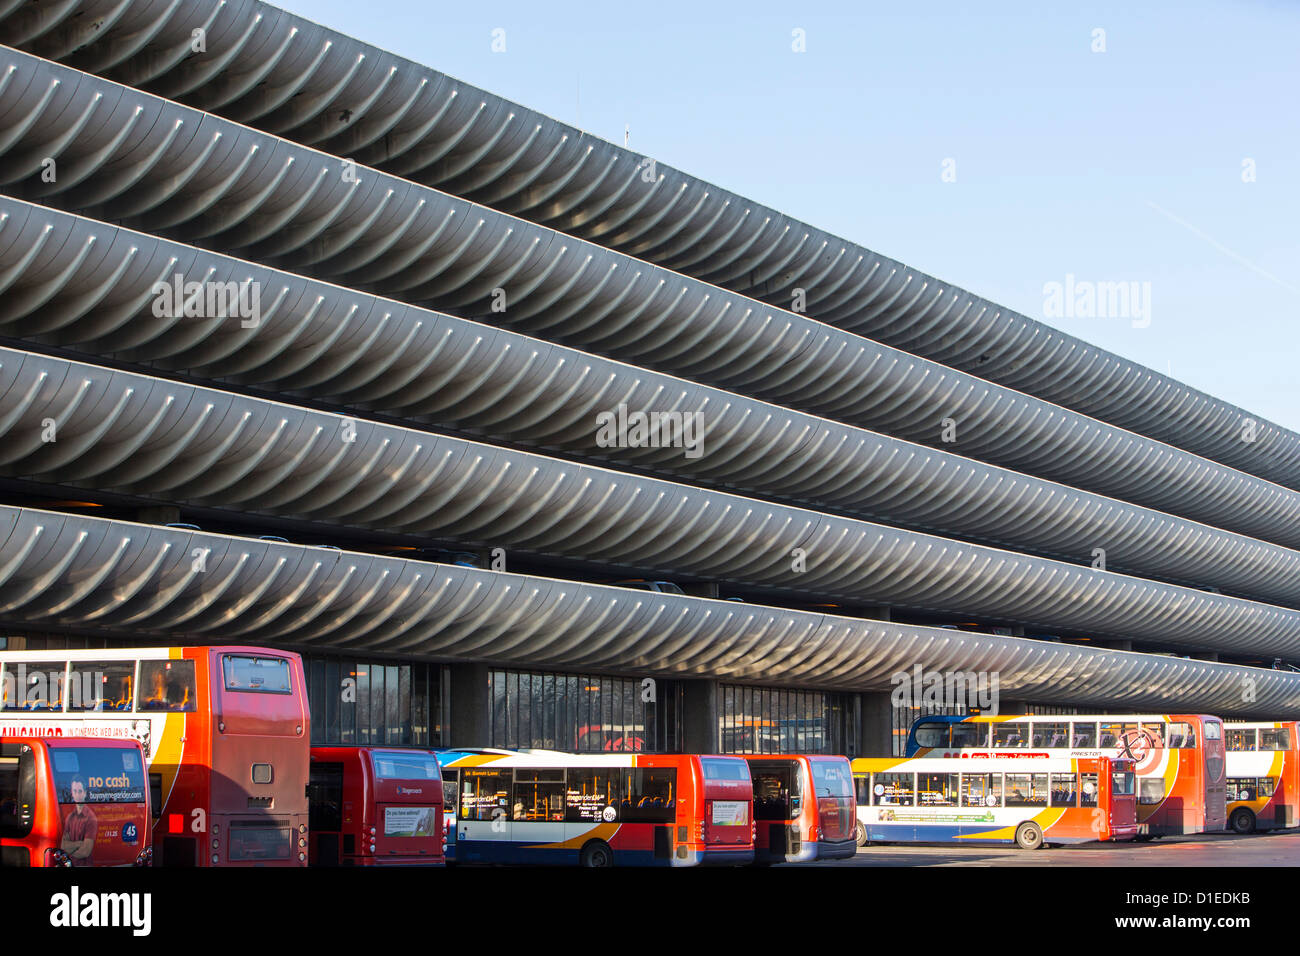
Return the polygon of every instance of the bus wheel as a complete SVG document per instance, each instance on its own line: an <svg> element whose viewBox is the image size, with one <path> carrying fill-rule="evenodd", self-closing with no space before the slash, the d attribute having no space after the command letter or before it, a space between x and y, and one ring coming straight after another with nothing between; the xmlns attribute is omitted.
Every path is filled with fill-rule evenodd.
<svg viewBox="0 0 1300 956"><path fill-rule="evenodd" d="M614 861L612 850L607 843L598 840L589 842L582 848L580 856L580 865L587 868L596 867L613 867Z"/></svg>
<svg viewBox="0 0 1300 956"><path fill-rule="evenodd" d="M868 842L868 836L864 825L860 821L855 824L854 838L857 846L862 847L866 846Z"/></svg>
<svg viewBox="0 0 1300 956"><path fill-rule="evenodd" d="M1033 850L1041 848L1044 842L1042 830L1037 824L1030 822L1024 822L1017 828L1015 839L1017 846L1023 849Z"/></svg>
<svg viewBox="0 0 1300 956"><path fill-rule="evenodd" d="M1240 808L1232 814L1230 821L1230 829L1239 834L1246 834L1254 832L1256 823L1254 814L1248 809L1244 808Z"/></svg>

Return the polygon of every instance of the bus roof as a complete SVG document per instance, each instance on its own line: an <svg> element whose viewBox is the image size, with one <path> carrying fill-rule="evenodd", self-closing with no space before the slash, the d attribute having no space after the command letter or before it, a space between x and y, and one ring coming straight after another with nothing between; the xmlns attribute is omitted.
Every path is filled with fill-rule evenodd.
<svg viewBox="0 0 1300 956"><path fill-rule="evenodd" d="M943 757L883 758L855 758L850 764L855 773L878 772L984 773L1003 772L1067 772L1077 770L1079 763L1095 760L1108 760L1113 764L1132 763L1126 758L1122 760L1109 757L1047 757L1016 756L1012 757L982 758Z"/></svg>

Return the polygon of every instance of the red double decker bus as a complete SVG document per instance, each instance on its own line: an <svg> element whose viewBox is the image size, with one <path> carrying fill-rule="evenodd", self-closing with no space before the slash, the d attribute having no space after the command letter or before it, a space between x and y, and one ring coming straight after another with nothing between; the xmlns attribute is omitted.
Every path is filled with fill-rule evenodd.
<svg viewBox="0 0 1300 956"><path fill-rule="evenodd" d="M307 797L310 731L307 698L301 659L295 653L256 647L197 647L0 652L0 737L56 738L76 736L105 740L138 740L145 755L154 816L154 864L171 866L305 866L307 862Z"/></svg>
<svg viewBox="0 0 1300 956"><path fill-rule="evenodd" d="M309 862L312 866L444 865L446 840L443 822L443 784L437 756L433 751L388 749L371 747L313 747L311 753L309 792L310 817Z"/></svg>
<svg viewBox="0 0 1300 956"><path fill-rule="evenodd" d="M143 750L137 741L68 737L46 738L6 737L0 744L0 867L34 867L145 866L152 862L152 824Z"/></svg>
<svg viewBox="0 0 1300 956"><path fill-rule="evenodd" d="M848 858L855 854L856 803L851 765L847 757L807 755L746 755L753 781L756 831L754 860L759 864Z"/></svg>

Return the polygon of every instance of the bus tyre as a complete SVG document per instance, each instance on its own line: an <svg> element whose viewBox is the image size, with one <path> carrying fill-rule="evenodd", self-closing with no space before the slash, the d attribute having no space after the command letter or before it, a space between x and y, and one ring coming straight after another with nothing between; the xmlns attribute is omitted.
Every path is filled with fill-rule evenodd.
<svg viewBox="0 0 1300 956"><path fill-rule="evenodd" d="M613 867L614 859L612 850L607 843L598 840L587 843L582 849L580 855L580 865L585 868L604 867Z"/></svg>
<svg viewBox="0 0 1300 956"><path fill-rule="evenodd" d="M1024 822L1016 830L1015 840L1018 847L1029 850L1040 849L1044 844L1042 829L1037 824L1030 822Z"/></svg>
<svg viewBox="0 0 1300 956"><path fill-rule="evenodd" d="M868 841L867 831L863 823L859 821L855 824L854 836L857 847L863 847L867 845Z"/></svg>
<svg viewBox="0 0 1300 956"><path fill-rule="evenodd" d="M1248 809L1244 808L1240 808L1232 814L1230 821L1230 829L1237 834L1246 834L1254 832L1256 825L1255 815Z"/></svg>

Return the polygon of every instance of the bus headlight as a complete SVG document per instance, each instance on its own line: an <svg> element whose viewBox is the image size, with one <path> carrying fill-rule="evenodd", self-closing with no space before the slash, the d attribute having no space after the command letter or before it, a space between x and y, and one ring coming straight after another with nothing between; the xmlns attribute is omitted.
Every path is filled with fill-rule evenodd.
<svg viewBox="0 0 1300 956"><path fill-rule="evenodd" d="M60 848L53 848L46 851L46 865L52 867L71 867L73 862L70 856Z"/></svg>
<svg viewBox="0 0 1300 956"><path fill-rule="evenodd" d="M137 857L135 864L137 866L152 866L153 856L153 849L151 845L141 850Z"/></svg>

